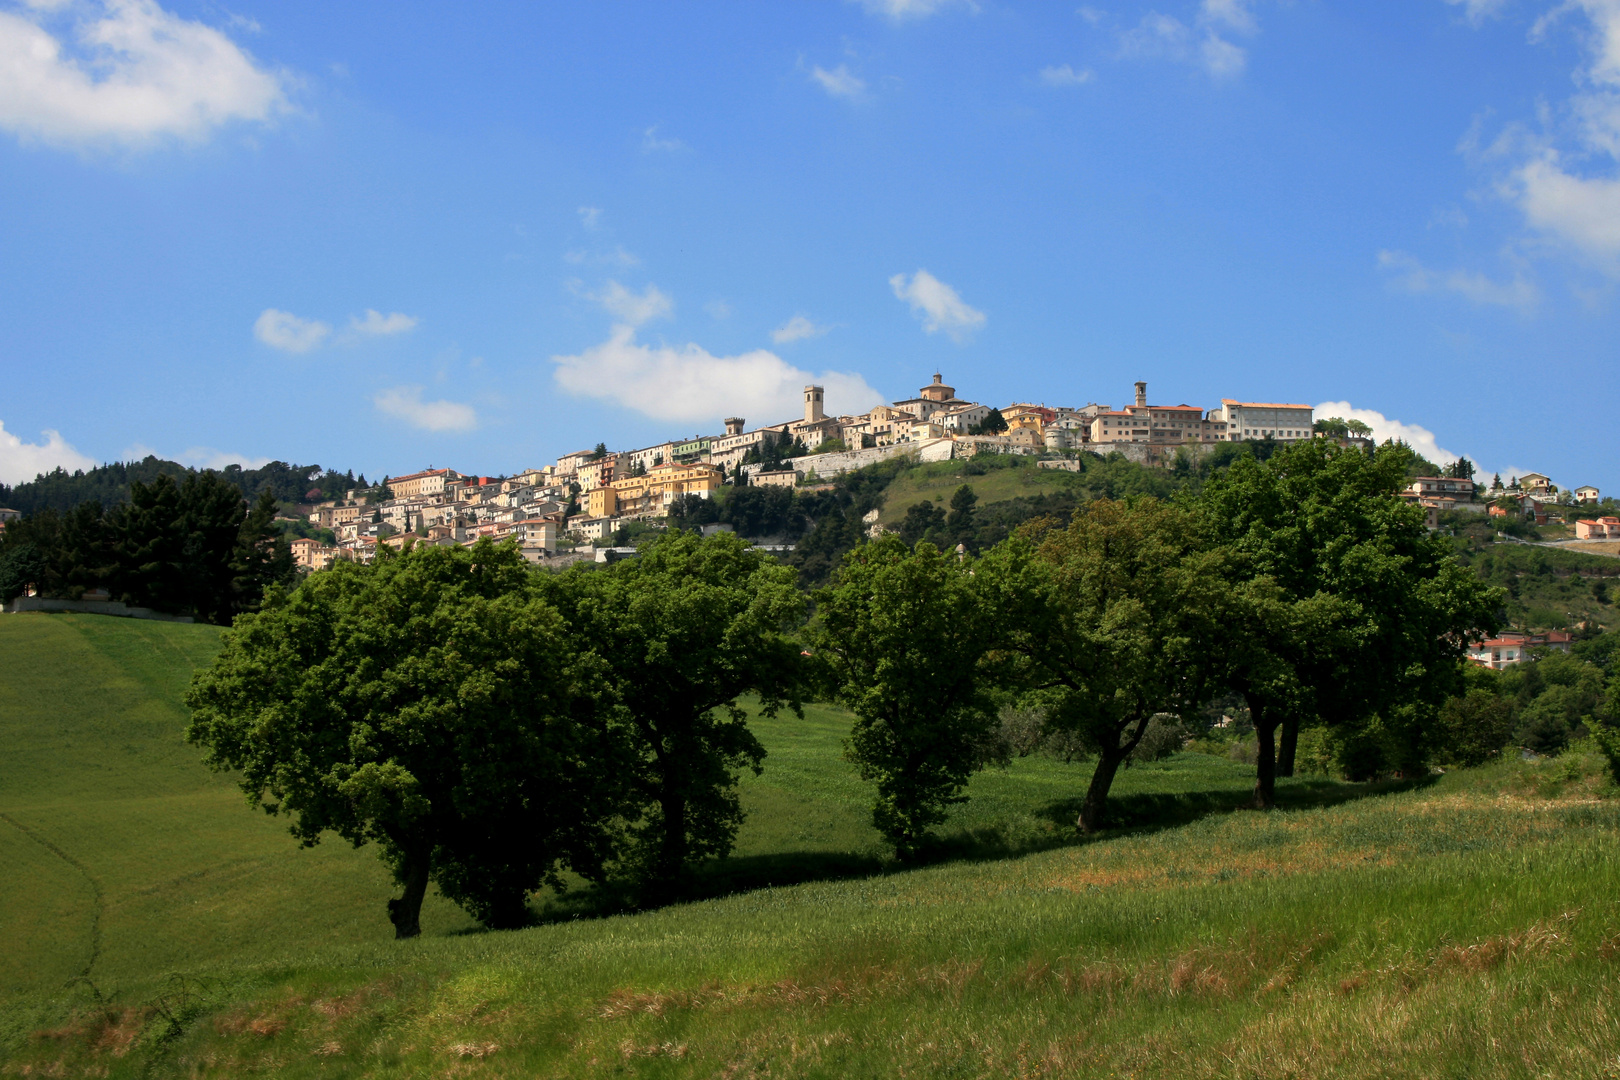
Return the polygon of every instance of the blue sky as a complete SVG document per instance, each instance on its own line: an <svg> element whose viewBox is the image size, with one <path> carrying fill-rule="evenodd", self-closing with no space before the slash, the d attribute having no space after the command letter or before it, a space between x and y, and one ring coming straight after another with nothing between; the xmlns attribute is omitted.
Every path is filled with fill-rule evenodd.
<svg viewBox="0 0 1620 1080"><path fill-rule="evenodd" d="M718 429L720 418L788 419L807 380L825 383L832 411L910 395L938 369L961 395L990 403L1123 404L1140 378L1155 401L1216 407L1222 398L1336 405L1439 456L1466 454L1487 470L1549 472L1558 483L1620 488L1611 430L1620 382L1620 0L1172 0L1076 4L893 0L760 3L412 4L151 0L0 3L0 480L154 452L200 465L276 458L394 475L430 465L506 473L600 441L621 449Z"/></svg>

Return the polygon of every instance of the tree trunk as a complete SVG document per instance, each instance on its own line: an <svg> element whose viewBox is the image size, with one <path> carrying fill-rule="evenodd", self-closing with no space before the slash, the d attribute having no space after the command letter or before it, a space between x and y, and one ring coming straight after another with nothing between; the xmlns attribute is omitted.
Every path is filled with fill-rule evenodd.
<svg viewBox="0 0 1620 1080"><path fill-rule="evenodd" d="M1256 809L1269 810L1275 807L1275 730L1278 723L1266 715L1264 704L1249 696L1248 703L1257 738L1257 777L1253 804Z"/></svg>
<svg viewBox="0 0 1620 1080"><path fill-rule="evenodd" d="M675 899L676 890L685 870L688 843L687 832L687 802L683 794L672 792L666 786L666 792L660 801L663 819L663 835L655 866L652 899L658 902L667 902Z"/></svg>
<svg viewBox="0 0 1620 1080"><path fill-rule="evenodd" d="M421 932L419 917L429 879L429 859L426 852L407 852L400 874L404 888L402 897L388 900L389 917L396 930L396 938L401 940L418 936Z"/></svg>
<svg viewBox="0 0 1620 1080"><path fill-rule="evenodd" d="M1102 826L1106 805L1107 796L1118 770L1128 753L1125 749L1105 750L1100 753L1077 823L1077 828L1084 833L1096 833Z"/></svg>
<svg viewBox="0 0 1620 1080"><path fill-rule="evenodd" d="M1296 713L1285 718L1280 725L1280 734L1277 759L1276 772L1277 777L1292 777L1295 772L1295 763L1297 744L1299 733L1299 720Z"/></svg>

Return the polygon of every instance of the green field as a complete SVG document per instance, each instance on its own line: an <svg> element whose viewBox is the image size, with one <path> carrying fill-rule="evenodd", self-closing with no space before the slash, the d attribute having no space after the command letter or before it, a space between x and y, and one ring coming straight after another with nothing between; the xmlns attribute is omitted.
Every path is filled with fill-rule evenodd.
<svg viewBox="0 0 1620 1080"><path fill-rule="evenodd" d="M975 476L964 471L965 461L951 461L918 466L902 471L887 487L879 518L884 525L898 525L910 507L919 502L932 501L946 509L952 495L964 483L970 485L982 506L1017 498L1063 491L1079 485L1079 474L1058 470L1041 469L1033 466L994 468Z"/></svg>
<svg viewBox="0 0 1620 1080"><path fill-rule="evenodd" d="M708 899L641 914L571 919L577 908L542 898L551 921L526 931L482 933L457 908L430 896L422 939L395 943L382 909L390 884L372 852L331 844L299 851L278 822L248 808L228 780L207 774L182 738L184 681L217 645L217 629L82 616L0 617L0 893L0 1076L1212 1076L1612 1077L1620 1074L1620 804L1589 757L1509 763L1402 787L1290 781L1278 813L1238 812L1253 771L1224 759L1185 754L1122 774L1116 830L1082 843L1069 827L1086 769L1037 758L979 776L926 868L889 864L865 815L870 793L838 754L846 720L828 708L758 724L769 753L764 775L744 784L750 816L735 856L702 875Z"/></svg>

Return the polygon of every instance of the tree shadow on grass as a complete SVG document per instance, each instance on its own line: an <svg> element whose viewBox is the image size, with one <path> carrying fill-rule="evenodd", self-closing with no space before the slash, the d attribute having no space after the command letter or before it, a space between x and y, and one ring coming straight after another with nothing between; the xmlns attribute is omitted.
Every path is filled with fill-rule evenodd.
<svg viewBox="0 0 1620 1080"><path fill-rule="evenodd" d="M1018 829L1003 824L963 830L932 838L921 847L917 860L906 862L870 853L825 851L794 851L712 860L696 868L669 903L689 903L771 888L874 877L951 862L990 862L1185 826L1209 816L1252 809L1252 791L1245 788L1167 793L1134 793L1110 797L1103 831L1085 836L1074 828L1083 797L1055 800L1031 812L1037 827ZM1282 811L1322 808L1428 786L1435 778L1422 778L1352 784L1323 779L1300 779L1278 784L1277 808ZM665 905L640 903L628 887L607 885L571 891L549 899L535 915L535 922L545 924L650 910Z"/></svg>

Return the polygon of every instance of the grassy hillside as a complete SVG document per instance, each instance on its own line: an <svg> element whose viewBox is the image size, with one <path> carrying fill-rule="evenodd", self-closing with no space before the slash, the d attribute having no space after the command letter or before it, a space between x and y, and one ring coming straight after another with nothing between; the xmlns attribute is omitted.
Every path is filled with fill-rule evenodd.
<svg viewBox="0 0 1620 1080"><path fill-rule="evenodd" d="M1070 490L1080 485L1080 474L1032 467L998 468L974 476L966 472L967 461L951 461L918 466L902 472L889 484L879 520L886 525L897 525L911 506L919 502L932 501L948 508L951 495L964 483L971 485L982 506L1022 497Z"/></svg>
<svg viewBox="0 0 1620 1080"><path fill-rule="evenodd" d="M625 917L566 920L514 933L477 933L454 907L430 901L422 940L394 943L381 909L388 885L372 854L330 845L299 852L275 821L248 811L228 783L208 775L180 739L185 674L216 647L213 629L72 615L0 618L0 857L10 872L0 895L0 1075L555 1076L1607 1076L1614 1070L1620 982L1620 808L1588 759L1506 764L1402 788L1301 781L1284 786L1285 812L1236 812L1253 772L1232 762L1188 754L1123 774L1120 831L1079 843L1068 828L1085 769L1033 758L979 777L931 867L905 871L884 862L866 817L867 790L837 753L846 722L831 709L759 725L771 757L744 791L751 814L736 857L707 877L717 898Z"/></svg>

